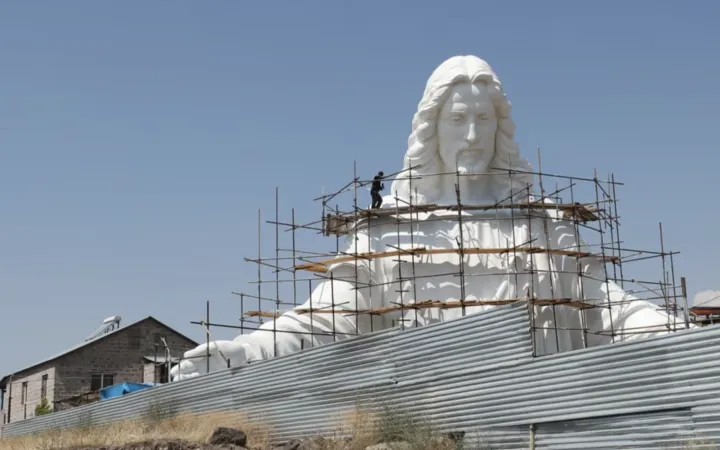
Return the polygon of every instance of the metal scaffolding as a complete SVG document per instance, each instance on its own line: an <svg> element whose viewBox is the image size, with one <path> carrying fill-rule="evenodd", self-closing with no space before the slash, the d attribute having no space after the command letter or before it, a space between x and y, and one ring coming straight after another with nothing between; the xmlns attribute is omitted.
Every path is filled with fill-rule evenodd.
<svg viewBox="0 0 720 450"><path fill-rule="evenodd" d="M373 319L389 313L400 313L399 327L406 328L405 312L414 311L413 326L417 326L417 315L424 310L460 309L463 317L469 307L527 302L533 331L544 330L557 335L560 330L580 332L586 347L590 335L607 336L614 342L617 336L658 331L650 330L616 329L611 322L610 330L592 329L585 312L597 308L615 309L619 304L643 300L651 302L669 316L663 332L688 328L690 323L685 286L676 285L674 258L678 253L665 249L662 224L659 224L659 250L644 250L626 247L620 237L620 221L616 191L622 184L612 174L602 181L595 172L591 178L544 173L540 164L537 172L523 172L510 169L496 170L492 176L507 176L511 186L517 175L530 176L537 181L493 204L475 205L462 203L461 178L479 174L462 174L458 171L432 174L421 177L455 176L455 204L415 204L417 194L411 168L384 177L384 181L408 179L410 199L391 193L396 204L374 209L359 208L359 190L371 184L372 180L360 179L354 164L353 179L336 191L313 199L321 211L319 219L308 223L296 223L295 208L291 210L286 220L280 218L279 191L276 187L274 218L264 222L258 209L257 256L244 258L258 268L254 291L232 292L240 298L239 324L211 323L208 301L205 320L192 322L204 326L208 343L212 342L211 327L237 328L243 333L260 331L265 319L276 319L287 311L309 316L310 328L308 332L278 329L275 320L271 329L261 330L273 334L274 352L277 356L277 336L282 333L302 334L302 347L315 345L317 336L346 339L352 336L335 329L336 316L353 317L358 331L360 316L369 316L370 331L377 329ZM554 276L550 276L550 295L542 298L536 295L534 286L514 298L467 298L474 293L466 291L469 278L485 276L466 267L466 258L471 255L525 256L529 267L508 272L510 277L528 276L533 284L536 277L544 273L574 275L580 280L578 298L557 296ZM330 268L337 263L355 263L355 277L349 280L355 287L356 296L362 289L371 296L373 287L381 287L376 281L360 282L358 274L360 263L391 257L398 267L395 278L385 283L397 285L397 301L374 308L349 308L335 299L334 284L339 280ZM456 272L432 275L453 276L459 279L457 299L418 299L417 285L429 276L415 273L419 258L449 254L459 259ZM462 224L475 214L494 214L494 223L509 221L513 234L511 246L492 248L467 246ZM582 280L592 276L584 273L583 262L587 259L599 260L603 269L603 277L594 279L605 284L607 293L612 281L629 294L620 301L586 297ZM418 225L449 220L455 221L460 234L456 248L436 248L421 244ZM527 223L529 235L549 235L548 226L553 219L570 225L576 244L569 248L552 248L550 238L523 242L516 242L515 224ZM348 251L339 244L342 237L353 240L355 249L361 236L367 235L367 248L371 249L371 228L379 224L396 226L397 242L379 250ZM335 250L324 252L298 248L297 243L305 241L300 233L310 233L335 241ZM575 308L580 311L580 328L560 327L556 319L556 307ZM656 279L640 280L624 275L636 264L654 263L661 274ZM313 305L312 295L314 283L329 282L331 293L330 305ZM558 257L571 258L575 263L560 269L538 267L535 256L543 254L549 259ZM264 256L261 242L263 225L273 227L275 240L274 255ZM552 309L552 326L536 322L535 306L546 306ZM329 332L316 332L313 323L323 317L332 324ZM298 296L305 296L305 285L310 307L299 307ZM581 239L586 243L584 251L577 248ZM402 247L401 236L411 245ZM549 183L555 184L554 189L547 189Z"/></svg>

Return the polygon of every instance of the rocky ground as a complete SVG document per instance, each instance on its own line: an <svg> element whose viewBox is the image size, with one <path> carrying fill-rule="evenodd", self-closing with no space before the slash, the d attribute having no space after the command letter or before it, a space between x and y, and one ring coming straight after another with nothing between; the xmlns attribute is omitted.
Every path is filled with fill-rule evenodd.
<svg viewBox="0 0 720 450"><path fill-rule="evenodd" d="M116 446L88 447L75 447L66 450L247 450L252 450L252 447L245 447L233 445L198 444L180 440L166 441L146 442ZM321 443L310 441L296 441L275 447L276 450L322 450L332 447L327 447ZM366 450L414 450L410 444L405 442L397 442L395 443L379 444L367 447Z"/></svg>
<svg viewBox="0 0 720 450"><path fill-rule="evenodd" d="M278 443L273 439L274 428L257 419L252 420L242 413L229 411L199 414L155 414L155 408L136 418L99 425L80 423L75 427L49 430L38 433L0 439L0 450L232 450L457 450L464 446L465 450L484 450L490 447L477 441L477 436L467 437L462 432L451 434L437 432L431 422L423 418L388 407L371 412L360 409L347 411L333 419L336 423L324 437L309 438L302 441Z"/></svg>
<svg viewBox="0 0 720 450"><path fill-rule="evenodd" d="M159 440L134 443L116 446L70 447L62 450L266 450L268 447L255 447L249 442L245 433L240 430L222 427L216 430L207 443L197 443L181 440ZM342 441L324 438L315 438L302 441L297 440L272 446L271 450L329 450L340 449L344 447ZM365 450L415 450L412 444L405 442L393 442L372 445L365 448ZM442 438L438 443L438 448L447 449L455 446L451 444L463 436L450 435Z"/></svg>
<svg viewBox="0 0 720 450"><path fill-rule="evenodd" d="M247 447L230 444L201 444L180 440L162 440L164 441L144 442L115 446L74 447L63 450L253 450L252 446ZM323 442L316 440L308 440L306 441L295 441L273 447L273 450L327 450L335 448L334 443ZM411 444L404 442L396 442L392 443L378 444L367 447L365 450L414 450Z"/></svg>

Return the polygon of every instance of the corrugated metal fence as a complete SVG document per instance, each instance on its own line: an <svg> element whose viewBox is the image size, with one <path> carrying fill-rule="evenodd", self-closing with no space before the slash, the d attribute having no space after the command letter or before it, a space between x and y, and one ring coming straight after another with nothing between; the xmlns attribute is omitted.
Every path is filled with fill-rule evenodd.
<svg viewBox="0 0 720 450"><path fill-rule="evenodd" d="M104 423L143 415L153 408L169 406L174 413L231 410L244 412L270 423L277 431L275 436L281 440L335 431L339 418L359 405L374 407L388 405L427 416L443 431L465 431L469 437L480 436L494 448L529 448L531 440L537 449L611 448L656 449L684 448L691 440L720 441L720 359L714 356L720 351L720 327L684 331L669 336L542 357L533 359L527 308L520 303L451 321L416 329L384 331L278 358L142 391L127 396L10 424L2 430L6 437L61 427Z"/></svg>

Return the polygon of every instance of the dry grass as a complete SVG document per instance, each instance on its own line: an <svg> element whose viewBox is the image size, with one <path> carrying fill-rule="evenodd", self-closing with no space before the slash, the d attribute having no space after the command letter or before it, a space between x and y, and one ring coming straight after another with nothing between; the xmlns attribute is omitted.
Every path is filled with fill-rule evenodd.
<svg viewBox="0 0 720 450"><path fill-rule="evenodd" d="M214 413L199 415L177 415L151 408L141 419L117 422L103 426L90 427L79 424L77 428L49 431L37 435L0 439L0 450L43 450L60 449L78 446L106 446L158 440L183 440L195 443L205 443L217 427L225 426L241 429L247 434L249 447L258 450L270 449L269 440L272 434L271 428L249 420L241 414L227 413ZM429 422L405 413L387 408L375 413L370 413L357 409L349 412L342 418L335 432L331 435L309 441L302 448L310 450L363 450L367 447L378 443L404 441L409 443L414 450L458 450L457 444L437 434Z"/></svg>
<svg viewBox="0 0 720 450"><path fill-rule="evenodd" d="M210 413L202 415L180 415L155 422L148 419L123 421L95 427L80 427L72 429L47 431L37 435L16 437L0 440L0 450L44 450L59 449L77 446L90 446L117 445L154 440L177 439L200 443L206 442L217 427L224 426L239 428L247 434L249 442L261 449L268 447L269 428L250 422L242 415L230 413Z"/></svg>
<svg viewBox="0 0 720 450"><path fill-rule="evenodd" d="M315 440L309 447L313 450L364 450L369 446L381 443L392 442L407 442L413 450L460 450L458 444L436 432L430 421L420 417L388 407L376 412L369 412L356 408L345 415L341 424L333 435Z"/></svg>

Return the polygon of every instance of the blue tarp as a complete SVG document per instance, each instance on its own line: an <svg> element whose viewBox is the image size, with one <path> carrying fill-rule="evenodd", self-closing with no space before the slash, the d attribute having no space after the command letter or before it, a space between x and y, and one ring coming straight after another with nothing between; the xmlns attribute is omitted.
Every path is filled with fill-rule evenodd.
<svg viewBox="0 0 720 450"><path fill-rule="evenodd" d="M155 385L151 383L138 383L126 382L106 387L99 391L100 395L100 400L104 400L112 398L118 397L137 391L149 388Z"/></svg>

